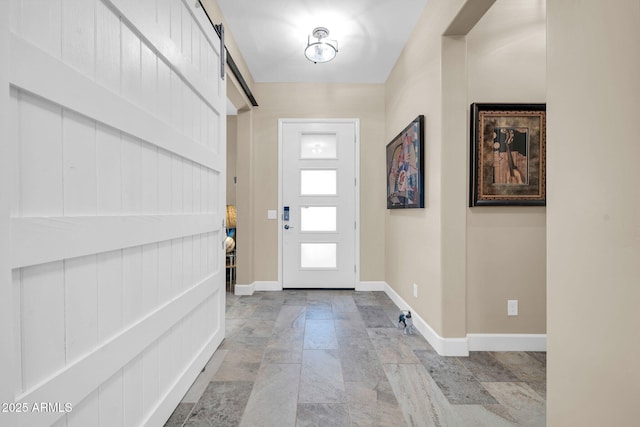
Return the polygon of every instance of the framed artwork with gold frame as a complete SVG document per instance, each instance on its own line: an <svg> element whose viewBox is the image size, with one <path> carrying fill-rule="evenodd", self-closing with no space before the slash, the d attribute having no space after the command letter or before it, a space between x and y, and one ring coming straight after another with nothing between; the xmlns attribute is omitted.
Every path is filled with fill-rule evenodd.
<svg viewBox="0 0 640 427"><path fill-rule="evenodd" d="M472 103L470 109L471 116L470 155L470 175L469 206L540 206L546 204L546 104L506 104Z"/></svg>

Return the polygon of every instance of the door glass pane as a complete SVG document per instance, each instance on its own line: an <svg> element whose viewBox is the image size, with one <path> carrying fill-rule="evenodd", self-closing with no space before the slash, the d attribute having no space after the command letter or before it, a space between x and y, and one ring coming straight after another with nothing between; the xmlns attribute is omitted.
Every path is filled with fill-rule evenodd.
<svg viewBox="0 0 640 427"><path fill-rule="evenodd" d="M302 134L300 140L301 159L337 159L337 134Z"/></svg>
<svg viewBox="0 0 640 427"><path fill-rule="evenodd" d="M321 232L336 231L337 217L337 207L333 206L303 206L300 213L301 223L301 231L308 232Z"/></svg>
<svg viewBox="0 0 640 427"><path fill-rule="evenodd" d="M301 264L301 268L314 268L333 269L337 268L337 243L301 243L300 246Z"/></svg>
<svg viewBox="0 0 640 427"><path fill-rule="evenodd" d="M301 170L300 173L301 195L337 195L337 170Z"/></svg>

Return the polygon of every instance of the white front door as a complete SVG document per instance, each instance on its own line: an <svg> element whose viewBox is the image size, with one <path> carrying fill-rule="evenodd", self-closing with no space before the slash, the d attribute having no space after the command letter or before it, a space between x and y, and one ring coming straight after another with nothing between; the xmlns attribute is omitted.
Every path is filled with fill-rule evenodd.
<svg viewBox="0 0 640 427"><path fill-rule="evenodd" d="M279 120L280 142L281 213L280 222L282 277L283 288L355 288L357 272L357 176L358 120L296 120Z"/></svg>

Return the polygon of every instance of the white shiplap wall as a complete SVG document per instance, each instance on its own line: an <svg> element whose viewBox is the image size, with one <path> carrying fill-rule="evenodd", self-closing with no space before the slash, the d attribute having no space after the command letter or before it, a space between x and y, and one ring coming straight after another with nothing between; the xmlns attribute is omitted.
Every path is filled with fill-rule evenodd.
<svg viewBox="0 0 640 427"><path fill-rule="evenodd" d="M5 269L1 295L13 300L0 308L11 310L11 326L0 335L2 350L10 353L0 373L11 377L0 380L1 395L29 405L27 414L0 414L0 425L113 426L159 425L164 422L224 336L224 288L223 239L225 156L225 84L220 78L219 41L202 10L185 0L11 0L8 11L9 31L0 27L9 58L0 65L8 71L8 86L3 94L3 110L9 113L8 132L1 148L8 157L8 192L10 215L0 224L11 229L9 265L0 264ZM70 403L73 411L33 413L33 403Z"/></svg>

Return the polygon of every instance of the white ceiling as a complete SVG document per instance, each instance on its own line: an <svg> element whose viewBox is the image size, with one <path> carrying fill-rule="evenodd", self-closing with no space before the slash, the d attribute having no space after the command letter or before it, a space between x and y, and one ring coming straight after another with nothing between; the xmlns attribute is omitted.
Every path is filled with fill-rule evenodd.
<svg viewBox="0 0 640 427"><path fill-rule="evenodd" d="M352 83L383 83L387 78L428 0L217 0L222 12L255 81L260 82L329 82ZM315 64L306 59L303 52L307 44L307 37L315 27L327 27L330 32L329 39L337 39L339 51L335 59L327 63Z"/></svg>

